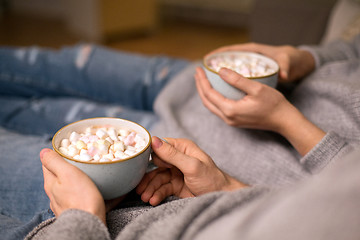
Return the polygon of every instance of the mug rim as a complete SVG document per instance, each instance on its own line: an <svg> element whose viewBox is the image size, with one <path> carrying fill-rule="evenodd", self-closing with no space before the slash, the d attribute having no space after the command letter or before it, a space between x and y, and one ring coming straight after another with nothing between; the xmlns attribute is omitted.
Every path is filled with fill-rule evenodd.
<svg viewBox="0 0 360 240"><path fill-rule="evenodd" d="M124 162L132 159L135 158L147 150L150 146L152 141L151 139L151 135L147 129L141 125L133 121L125 119L120 118L106 117L97 117L93 118L88 118L79 120L68 124L59 129L54 135L52 139L52 146L55 152L56 152L61 156L66 159L76 162L86 164L98 165L99 164L114 164L120 162ZM100 162L88 162L77 160L71 157L67 156L60 152L56 146L55 145L55 140L58 134L64 129L74 124L85 121L90 120L94 120L97 119L109 119L126 121L139 126L143 129L145 130L149 137L149 140L146 146L142 150L135 154L126 158L117 160L116 161Z"/></svg>
<svg viewBox="0 0 360 240"><path fill-rule="evenodd" d="M215 74L219 75L219 72L214 70L215 69L210 68L206 61L211 57L213 56L222 54L227 53L242 53L247 54L256 55L262 58L264 58L273 63L277 66L277 68L275 72L270 74L257 77L247 77L245 78L252 79L260 79L270 77L278 74L280 69L280 68L277 62L274 60L262 54L254 52L248 51L240 51L237 50L233 51L225 51L213 53L208 54L203 57L203 61L202 62L204 67L211 72L215 73Z"/></svg>

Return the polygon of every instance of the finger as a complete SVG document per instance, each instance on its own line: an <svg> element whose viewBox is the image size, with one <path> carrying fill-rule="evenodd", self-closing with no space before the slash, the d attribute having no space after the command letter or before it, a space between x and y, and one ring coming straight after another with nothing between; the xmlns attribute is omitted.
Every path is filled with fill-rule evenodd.
<svg viewBox="0 0 360 240"><path fill-rule="evenodd" d="M44 183L44 189L49 198L50 198L51 190L50 190L54 184L56 180L56 176L49 171L45 166L42 166L43 171Z"/></svg>
<svg viewBox="0 0 360 240"><path fill-rule="evenodd" d="M276 60L279 66L279 75L280 79L282 79L287 80L288 78L290 68L289 59L288 55L286 54L280 54L277 58Z"/></svg>
<svg viewBox="0 0 360 240"><path fill-rule="evenodd" d="M211 87L211 85L208 80L207 80L204 72L201 73L199 70L199 73L195 76L196 82L196 86L198 90L199 95L205 107L209 109L210 111L221 118L225 117L220 109L211 101L214 98L209 98L210 95L216 95L216 99L220 100L218 101L223 101L224 97L219 93Z"/></svg>
<svg viewBox="0 0 360 240"><path fill-rule="evenodd" d="M72 165L68 163L59 155L54 151L50 149L43 149L40 153L40 155L41 161L44 167L54 175L57 176L66 173L67 169L72 168L77 168Z"/></svg>
<svg viewBox="0 0 360 240"><path fill-rule="evenodd" d="M174 166L170 164L165 162L158 157L157 157L155 153L152 153L152 157L154 164L160 168L171 168Z"/></svg>
<svg viewBox="0 0 360 240"><path fill-rule="evenodd" d="M280 70L279 73L279 78L282 80L288 80L288 75L289 75L288 71L284 70Z"/></svg>
<svg viewBox="0 0 360 240"><path fill-rule="evenodd" d="M184 173L188 171L193 165L197 160L179 151L170 143L166 143L157 137L154 136L152 139L152 147L157 156L163 160L164 161L173 165L179 169Z"/></svg>
<svg viewBox="0 0 360 240"><path fill-rule="evenodd" d="M223 113L229 109L233 109L234 105L237 101L230 99L226 98L222 95L216 91L211 88L211 89L207 90L206 88L206 93L204 92L199 92L199 94L203 101L203 104L213 113L219 117L224 121L227 122L228 120L225 114Z"/></svg>
<svg viewBox="0 0 360 240"><path fill-rule="evenodd" d="M217 49L216 49L208 54L206 55L208 55L220 52L229 51L246 51L255 52L259 52L259 49L265 49L266 51L266 46L261 44L250 43L246 43L244 44L238 44L221 47Z"/></svg>
<svg viewBox="0 0 360 240"><path fill-rule="evenodd" d="M137 194L141 195L144 192L148 185L151 181L159 172L164 171L166 170L162 168L158 168L144 175L144 176L138 185L137 184L136 190Z"/></svg>
<svg viewBox="0 0 360 240"><path fill-rule="evenodd" d="M140 182L137 186L136 189L136 193L140 195L144 192L151 180L153 176L150 176L156 171L158 170L156 168L155 170L149 173L145 174L143 178L142 178Z"/></svg>
<svg viewBox="0 0 360 240"><path fill-rule="evenodd" d="M151 197L153 196L154 192L158 189L163 185L169 183L171 180L171 175L169 171L165 171L167 172L162 172L156 175L149 183L147 187L143 192L141 195L141 199L145 202L148 202Z"/></svg>
<svg viewBox="0 0 360 240"><path fill-rule="evenodd" d="M215 99L219 99L221 98L213 97L209 97L207 96L211 94L210 93L206 94L199 90L198 92L200 97L202 101L204 106L211 112L222 119L226 118L225 117L225 116L221 110L217 107L218 106L210 101L213 101ZM196 82L196 85L198 85L198 82Z"/></svg>
<svg viewBox="0 0 360 240"><path fill-rule="evenodd" d="M256 94L255 93L254 88L261 83L254 81L244 77L236 72L226 68L221 68L219 72L220 77L228 83L236 88L240 89L241 90L250 95Z"/></svg>
<svg viewBox="0 0 360 240"><path fill-rule="evenodd" d="M166 138L166 143L171 145L172 146L180 152L181 152L188 156L192 160L188 163L191 164L200 161L205 161L207 162L210 157L195 144L195 143L188 139L174 138ZM195 159L192 158L197 158Z"/></svg>
<svg viewBox="0 0 360 240"><path fill-rule="evenodd" d="M173 189L171 184L169 183L164 185L163 185L158 189L157 190L149 200L149 203L153 206L155 206L159 204L167 197L173 195Z"/></svg>

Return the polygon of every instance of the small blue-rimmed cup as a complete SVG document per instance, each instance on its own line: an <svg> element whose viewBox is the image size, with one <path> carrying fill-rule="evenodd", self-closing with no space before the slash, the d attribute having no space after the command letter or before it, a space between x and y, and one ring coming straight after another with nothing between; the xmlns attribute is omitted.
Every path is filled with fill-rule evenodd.
<svg viewBox="0 0 360 240"><path fill-rule="evenodd" d="M116 198L126 194L136 187L141 180L145 173L151 165L149 161L151 149L151 135L144 127L134 122L128 120L116 118L91 118L78 121L65 126L56 132L52 141L53 149L59 154L68 162L74 165L80 169L90 177L98 188L105 200ZM85 129L91 126L112 126L116 128L131 129L144 138L147 144L141 151L134 155L124 159L108 162L85 162L77 160L63 154L59 150L61 139L68 138L73 131L79 132L85 132Z"/></svg>
<svg viewBox="0 0 360 240"><path fill-rule="evenodd" d="M257 77L252 77L244 76L249 79L260 82L274 88L276 87L278 79L279 65L273 60L263 55L257 53L240 51L225 51L206 55L203 59L203 67L207 77L209 81L213 88L227 98L235 100L239 100L244 97L246 93L232 86L226 82L222 79L217 71L212 67L211 67L209 63L211 59L219 57L221 58L225 57L230 54L236 57L237 56L240 58L245 56L248 57L255 58L266 63L272 69L271 73L263 76Z"/></svg>

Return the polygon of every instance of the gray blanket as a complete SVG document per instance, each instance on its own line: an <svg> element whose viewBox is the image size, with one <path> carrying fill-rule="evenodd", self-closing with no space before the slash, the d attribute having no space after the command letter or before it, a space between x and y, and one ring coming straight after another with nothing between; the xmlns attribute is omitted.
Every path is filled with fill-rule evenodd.
<svg viewBox="0 0 360 240"><path fill-rule="evenodd" d="M360 152L344 160L344 156L359 144L360 136L360 36L352 43L338 42L322 47L303 47L314 54L317 66L316 71L305 79L290 92L289 99L304 115L327 133L320 143L302 158L282 136L269 132L234 128L227 125L207 110L202 104L196 90L193 78L195 63L175 78L162 92L157 99L154 107L161 120L157 126L152 130L152 134L164 137L184 137L192 139L211 156L222 169L244 182L256 186L231 193L218 192L195 198L169 201L158 207L141 206L118 209L108 215L109 229L104 226L99 219L92 215L78 210L68 210L57 219L52 219L43 223L28 235L30 239L219 239L358 239L360 235L360 178Z"/></svg>

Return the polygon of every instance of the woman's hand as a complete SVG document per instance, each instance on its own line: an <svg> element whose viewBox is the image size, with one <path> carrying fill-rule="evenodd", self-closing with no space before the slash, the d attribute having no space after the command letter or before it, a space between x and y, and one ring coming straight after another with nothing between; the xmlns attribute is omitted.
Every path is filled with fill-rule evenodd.
<svg viewBox="0 0 360 240"><path fill-rule="evenodd" d="M245 44L240 44L222 47L211 52L210 54L217 52L228 51L247 51L259 53L271 58L275 60L278 64L280 68L279 77L279 82L292 82L304 77L310 73L315 69L315 60L309 52L302 50L296 48L291 46L272 46L263 44L251 43L247 43Z"/></svg>
<svg viewBox="0 0 360 240"><path fill-rule="evenodd" d="M40 158L43 165L44 185L44 189L50 200L50 207L57 217L65 210L74 208L86 211L97 216L106 224L105 216L106 210L104 201L98 189L88 176L76 167L67 162L53 150L47 149L43 149L40 153Z"/></svg>
<svg viewBox="0 0 360 240"><path fill-rule="evenodd" d="M246 78L228 69L222 68L219 73L221 78L233 86L245 92L247 95L243 98L237 101L226 98L212 88L202 68L198 68L195 76L197 89L204 105L212 112L218 116L229 125L239 127L258 129L276 131L282 126L282 121L290 112L295 110L295 109L280 92L275 89L263 84Z"/></svg>
<svg viewBox="0 0 360 240"><path fill-rule="evenodd" d="M156 137L152 137L152 147L155 154L153 154L154 161L160 168L145 175L141 182L137 188L137 193L140 194L143 201L148 202L152 205L157 205L168 196L174 195L181 198L192 197L214 191L228 191L247 186L220 170L209 156L200 149L196 144L189 140L168 138L166 143Z"/></svg>
<svg viewBox="0 0 360 240"><path fill-rule="evenodd" d="M261 83L245 78L235 72L228 69L222 68L219 73L221 78L233 86L245 92L247 95L243 98L237 101L226 98L212 88L204 72L201 68L197 68L195 76L197 89L204 105L212 112L218 116L229 125L239 127L274 131L285 137L301 155L305 155L309 151L325 136L324 132L311 122L297 109L277 90Z"/></svg>

